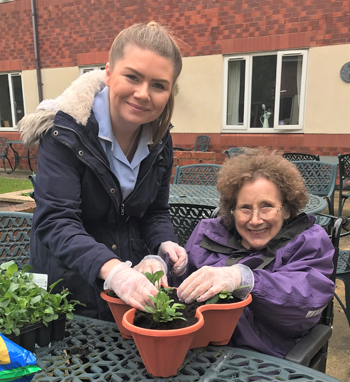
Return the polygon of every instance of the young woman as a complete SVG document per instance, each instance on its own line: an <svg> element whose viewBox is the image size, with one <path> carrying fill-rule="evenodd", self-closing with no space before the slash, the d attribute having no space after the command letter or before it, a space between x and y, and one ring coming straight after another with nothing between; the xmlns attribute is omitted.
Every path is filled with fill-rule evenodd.
<svg viewBox="0 0 350 382"><path fill-rule="evenodd" d="M178 289L178 295L184 302L190 302L195 300L204 301L222 291L228 291L244 299L250 291L253 299L251 304L245 308L232 337L231 344L236 347L249 348L282 358L305 333L318 323L323 309L334 295L334 284L329 278L333 270L333 259L334 249L324 229L315 223L315 218L299 212L306 206L308 196L302 177L294 165L278 154L256 150L225 161L219 174L217 187L221 195L219 218L202 220L195 229L185 247L189 260L187 272L182 276L184 280Z"/></svg>
<svg viewBox="0 0 350 382"><path fill-rule="evenodd" d="M115 39L110 50L109 59L104 72L90 72L80 77L57 99L42 102L35 113L27 115L20 123L23 141L28 145L39 144L38 163L35 188L35 197L37 204L34 215L30 247L30 260L35 272L48 273L50 284L59 279L63 279L58 288L66 287L73 293L72 297L86 304L85 308L77 309L77 313L103 319L112 319L108 307L99 295L103 287L111 289L126 302L141 310L145 304L152 304L148 296L157 294L157 290L141 272L167 271L167 267L162 258L168 257L174 266L173 272L180 275L186 267L187 257L185 250L177 245L169 215L168 197L173 160L172 143L169 128L174 105L174 87L182 67L181 55L178 47L165 28L153 22L147 25L138 24L123 30Z"/></svg>

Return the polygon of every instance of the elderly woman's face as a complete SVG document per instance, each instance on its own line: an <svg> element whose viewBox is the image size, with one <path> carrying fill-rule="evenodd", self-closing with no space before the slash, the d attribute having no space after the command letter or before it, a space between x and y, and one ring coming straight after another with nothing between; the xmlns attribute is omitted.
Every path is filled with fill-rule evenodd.
<svg viewBox="0 0 350 382"><path fill-rule="evenodd" d="M265 247L270 240L276 236L282 227L284 219L288 218L291 215L282 208L282 202L280 193L276 185L267 179L260 178L252 182L246 182L239 191L237 198L237 203L235 211L235 222L237 230L241 236L241 244L248 249L261 249ZM273 214L277 211L276 215L270 219L264 219L259 215L258 210L265 207L271 207L277 210L269 211ZM251 216L247 215L245 218L236 213L240 209L247 209L254 210Z"/></svg>

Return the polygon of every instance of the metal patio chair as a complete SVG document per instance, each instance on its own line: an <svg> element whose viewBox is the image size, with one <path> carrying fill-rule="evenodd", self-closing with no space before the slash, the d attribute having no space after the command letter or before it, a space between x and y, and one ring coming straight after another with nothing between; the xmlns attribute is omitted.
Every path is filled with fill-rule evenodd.
<svg viewBox="0 0 350 382"><path fill-rule="evenodd" d="M193 164L195 165L178 166L176 167L173 184L197 185L210 186L216 186L217 176L218 171L221 169L221 165L211 164Z"/></svg>
<svg viewBox="0 0 350 382"><path fill-rule="evenodd" d="M233 147L228 149L223 152L224 153L230 158L237 156L244 153L244 149L239 147Z"/></svg>
<svg viewBox="0 0 350 382"><path fill-rule="evenodd" d="M324 197L327 201L329 215L334 215L334 196L337 171L337 165L318 161L294 161L293 163L300 172L304 180L308 193ZM318 217L317 223L324 227L328 226L332 223L331 219L325 216ZM327 233L331 233L329 229Z"/></svg>
<svg viewBox="0 0 350 382"><path fill-rule="evenodd" d="M304 153L283 153L282 156L286 159L290 161L306 161L304 160L313 161L320 161L320 159L319 155L308 154Z"/></svg>
<svg viewBox="0 0 350 382"><path fill-rule="evenodd" d="M0 211L0 262L7 262L11 260L15 261L19 269L23 268L29 258L29 246L33 215L32 213L16 212Z"/></svg>
<svg viewBox="0 0 350 382"><path fill-rule="evenodd" d="M350 196L350 186L346 186L345 184L346 180L350 180L350 154L339 154L338 156L339 168L340 184L339 189L339 197L338 216L342 215L342 210L346 201Z"/></svg>
<svg viewBox="0 0 350 382"><path fill-rule="evenodd" d="M196 226L200 220L213 217L213 213L217 208L213 206L203 205L188 204L178 203L169 203L170 207L170 213L171 219L174 229L175 235L178 240L178 244L183 247L186 243Z"/></svg>
<svg viewBox="0 0 350 382"><path fill-rule="evenodd" d="M178 147L173 147L173 150L178 151L195 151L206 152L208 149L209 148L210 136L206 135L198 135L196 138L194 147L190 149L186 149Z"/></svg>
<svg viewBox="0 0 350 382"><path fill-rule="evenodd" d="M332 327L334 314L333 309L333 298L327 305L323 312L319 323L315 326L286 354L285 359L303 365L308 366L318 371L325 372L326 368L327 355L328 351L328 342L332 334ZM335 281L339 250L339 244L341 228L349 223L349 219L338 217L334 224L331 238L335 251L333 258L334 270L330 278L334 283Z"/></svg>

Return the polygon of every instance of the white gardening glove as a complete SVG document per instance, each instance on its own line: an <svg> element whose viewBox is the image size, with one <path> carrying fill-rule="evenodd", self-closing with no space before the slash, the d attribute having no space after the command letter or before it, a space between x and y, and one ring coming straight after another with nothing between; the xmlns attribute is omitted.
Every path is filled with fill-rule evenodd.
<svg viewBox="0 0 350 382"><path fill-rule="evenodd" d="M190 303L196 300L199 302L205 301L223 291L232 292L237 297L245 299L253 288L254 280L253 272L245 265L238 264L228 267L218 267L204 266L192 274L182 282L177 291L178 296L180 300L186 303ZM239 287L244 286L243 289Z"/></svg>
<svg viewBox="0 0 350 382"><path fill-rule="evenodd" d="M110 289L114 291L120 299L131 306L139 310L145 311L144 306L146 305L154 307L154 303L150 300L149 295L156 296L159 290L142 274L131 267L131 262L127 261L128 262L122 262L113 267L104 283L104 289Z"/></svg>
<svg viewBox="0 0 350 382"><path fill-rule="evenodd" d="M148 272L152 274L160 270L164 272L163 276L160 280L160 284L165 284L163 285L168 286L167 279L167 266L165 262L161 257L154 255L149 255L144 257L142 261L138 264L134 266L134 269L144 274Z"/></svg>
<svg viewBox="0 0 350 382"><path fill-rule="evenodd" d="M158 256L164 257L168 254L170 259L174 264L171 273L176 276L181 276L186 270L188 259L187 254L184 248L175 243L171 241L167 241L160 244L158 252Z"/></svg>

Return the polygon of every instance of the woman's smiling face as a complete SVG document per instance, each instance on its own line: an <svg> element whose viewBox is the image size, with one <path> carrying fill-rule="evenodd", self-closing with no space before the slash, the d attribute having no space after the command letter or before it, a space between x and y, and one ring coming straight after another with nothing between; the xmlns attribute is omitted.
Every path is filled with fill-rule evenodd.
<svg viewBox="0 0 350 382"><path fill-rule="evenodd" d="M241 244L248 249L261 249L266 247L267 243L278 234L282 227L284 219L289 218L290 214L283 209L279 210L274 218L267 220L261 219L256 210L265 207L272 207L278 209L283 205L280 193L276 185L267 179L260 178L252 182L245 182L239 192L237 198L236 209L245 208L255 210L249 220L239 220L235 218L236 229L241 236Z"/></svg>
<svg viewBox="0 0 350 382"><path fill-rule="evenodd" d="M169 99L173 83L173 75L174 71L172 61L159 55L152 51L129 44L125 48L123 58L116 61L113 69L111 71L110 62L106 65L105 80L106 85L110 88L109 93L111 119L113 128L117 128L122 126L134 129L142 124L150 122L158 118L163 111Z"/></svg>

